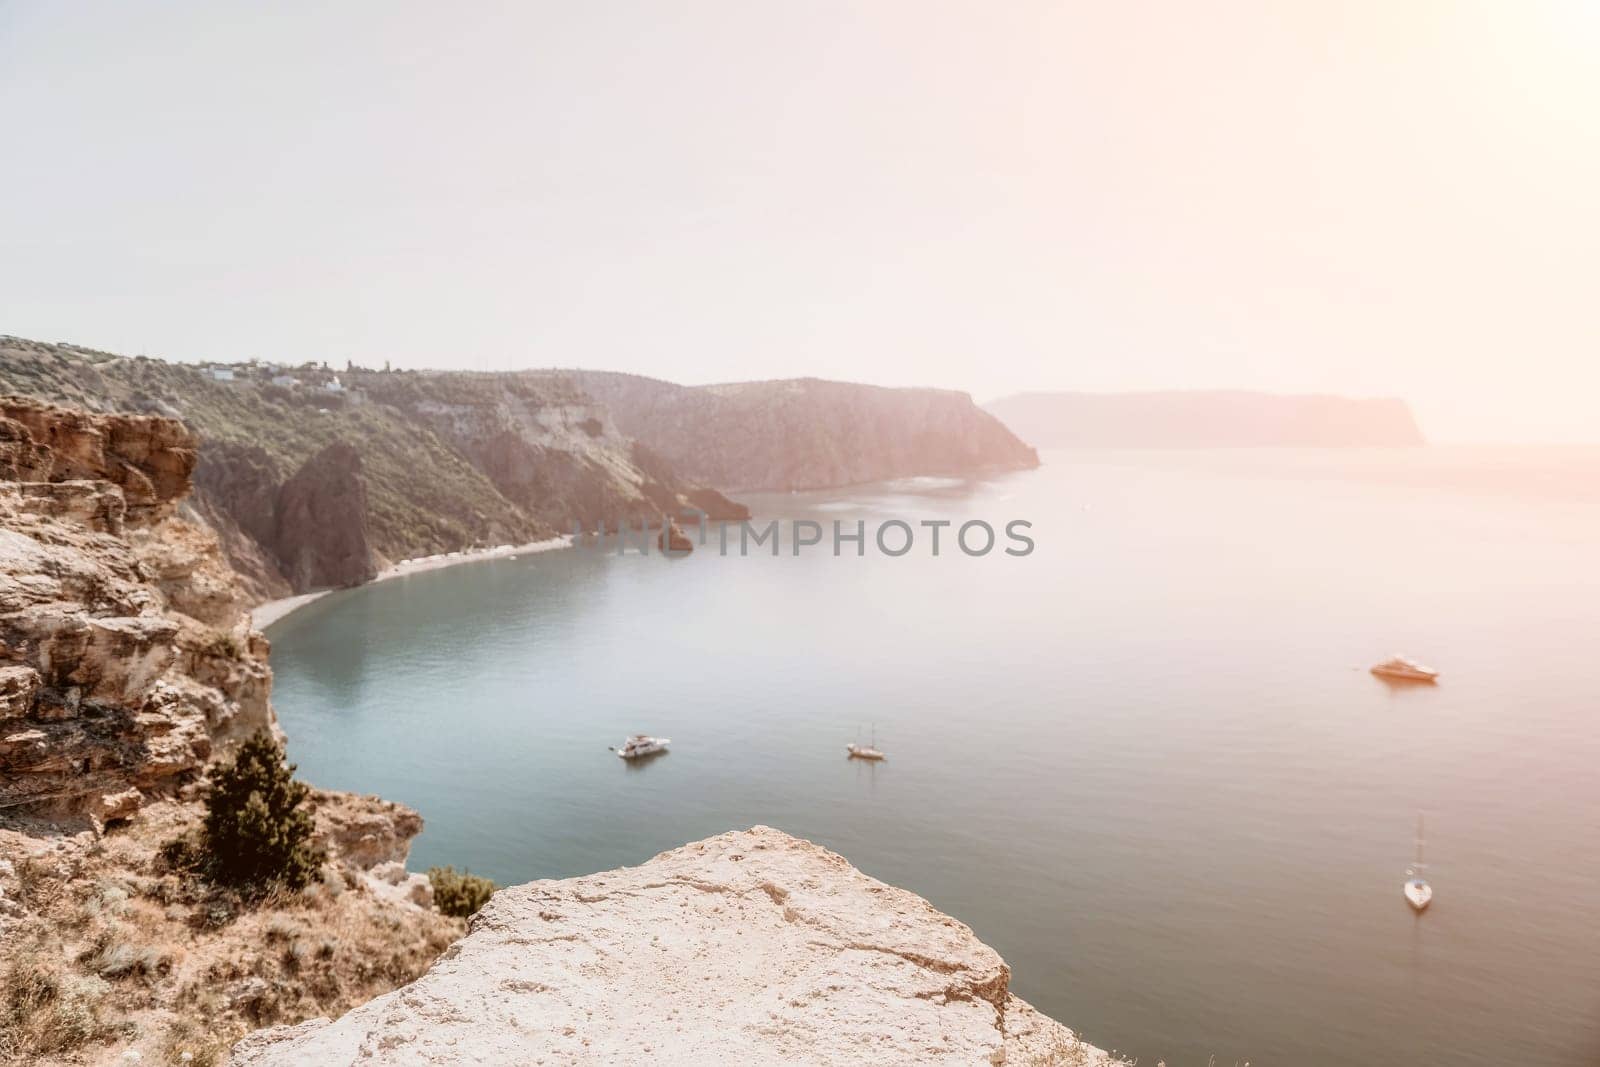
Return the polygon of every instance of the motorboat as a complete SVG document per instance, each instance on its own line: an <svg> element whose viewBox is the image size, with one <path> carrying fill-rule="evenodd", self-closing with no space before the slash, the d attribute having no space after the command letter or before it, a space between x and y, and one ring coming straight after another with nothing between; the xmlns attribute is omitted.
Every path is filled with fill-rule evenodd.
<svg viewBox="0 0 1600 1067"><path fill-rule="evenodd" d="M1439 672L1404 656L1396 655L1389 659L1370 668L1372 674L1389 679L1433 683L1439 677Z"/></svg>
<svg viewBox="0 0 1600 1067"><path fill-rule="evenodd" d="M646 735L633 735L628 738L620 748L615 749L617 755L623 759L628 760L665 752L670 744L670 739L653 737Z"/></svg>

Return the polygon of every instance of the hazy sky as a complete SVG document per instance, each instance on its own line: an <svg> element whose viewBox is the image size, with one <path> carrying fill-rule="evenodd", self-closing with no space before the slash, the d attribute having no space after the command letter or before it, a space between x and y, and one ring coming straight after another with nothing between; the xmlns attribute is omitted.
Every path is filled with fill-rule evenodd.
<svg viewBox="0 0 1600 1067"><path fill-rule="evenodd" d="M807 375L967 389L981 400L1023 389L1250 388L1408 396L1435 440L1600 440L1600 1L1266 0L1148 3L724 2L457 4L0 3L0 332L181 359L268 357L443 367L594 366L694 382Z"/></svg>

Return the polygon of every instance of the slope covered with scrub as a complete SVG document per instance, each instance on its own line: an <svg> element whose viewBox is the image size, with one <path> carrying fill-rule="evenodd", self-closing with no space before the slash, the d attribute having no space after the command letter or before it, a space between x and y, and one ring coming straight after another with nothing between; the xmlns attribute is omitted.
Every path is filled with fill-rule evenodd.
<svg viewBox="0 0 1600 1067"><path fill-rule="evenodd" d="M230 561L259 600L324 585L357 584L391 561L481 546L532 541L600 522L649 520L693 506L722 518L742 517L744 510L712 490L689 482L616 428L607 412L563 374L551 372L484 374L332 370L322 365L234 364L220 381L206 368L0 336L0 393L13 392L95 411L157 414L180 420L200 437L192 512L215 530Z"/></svg>

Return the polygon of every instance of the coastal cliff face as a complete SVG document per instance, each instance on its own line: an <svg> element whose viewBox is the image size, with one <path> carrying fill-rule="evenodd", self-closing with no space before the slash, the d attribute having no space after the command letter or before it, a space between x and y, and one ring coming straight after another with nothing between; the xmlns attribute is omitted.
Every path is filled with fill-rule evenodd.
<svg viewBox="0 0 1600 1067"><path fill-rule="evenodd" d="M389 372L238 364L221 381L202 368L0 336L0 393L8 391L95 411L153 413L179 419L198 436L194 495L183 507L193 522L211 529L249 598L257 602L311 589L362 582L393 561L478 547L543 540L581 525L659 517L692 505L721 518L744 518L746 510L644 453L569 376L555 371L502 374Z"/></svg>
<svg viewBox="0 0 1600 1067"><path fill-rule="evenodd" d="M610 409L620 427L689 478L727 491L820 489L919 475L961 475L1037 467L1037 453L964 393L929 389L900 389L809 379L688 387L639 376L581 370L573 374L583 389Z"/></svg>
<svg viewBox="0 0 1600 1067"><path fill-rule="evenodd" d="M265 641L252 633L212 534L174 515L196 461L195 439L181 424L160 417L92 415L13 397L0 400L0 694L0 807L83 812L101 820L125 817L138 807L144 792L175 786L244 735L273 726Z"/></svg>
<svg viewBox="0 0 1600 1067"><path fill-rule="evenodd" d="M251 600L363 582L394 561L479 547L543 540L574 528L706 512L713 520L746 518L748 510L721 493L741 489L817 489L920 475L964 475L1037 466L1037 453L963 393L926 389L892 389L811 379L690 387L624 374L553 370L497 373L381 371L251 363L211 370L0 336L0 389L97 411L153 413L181 420L196 436L195 495L183 506L191 522L210 529Z"/></svg>
<svg viewBox="0 0 1600 1067"><path fill-rule="evenodd" d="M417 981L330 1022L320 1021L253 1034L234 1049L235 1067L286 1067L290 1065L603 1063L1022 1064L1098 1065L1116 1062L1010 993L1008 965L966 927L915 895L876 881L825 849L767 827L687 844L641 865L563 881L542 881L500 891L470 923L470 932Z"/></svg>
<svg viewBox="0 0 1600 1067"><path fill-rule="evenodd" d="M719 494L688 483L670 465L641 462L632 439L619 430L606 406L593 400L567 373L548 371L477 374L434 372L395 374L360 372L347 378L376 401L401 411L467 456L508 500L543 522L567 532L574 522L589 530L600 522L654 520L691 506L691 496L699 499L713 519L748 518L748 511Z"/></svg>
<svg viewBox="0 0 1600 1067"><path fill-rule="evenodd" d="M1188 391L1121 394L1056 393L1024 393L991 402L985 408L1038 447L1159 448L1415 446L1424 440L1404 399L1357 399L1329 396L1294 396L1234 391Z"/></svg>
<svg viewBox="0 0 1600 1067"><path fill-rule="evenodd" d="M349 586L372 580L378 573L368 535L368 502L360 452L346 441L335 441L311 457L279 490L273 543L291 586L298 589Z"/></svg>

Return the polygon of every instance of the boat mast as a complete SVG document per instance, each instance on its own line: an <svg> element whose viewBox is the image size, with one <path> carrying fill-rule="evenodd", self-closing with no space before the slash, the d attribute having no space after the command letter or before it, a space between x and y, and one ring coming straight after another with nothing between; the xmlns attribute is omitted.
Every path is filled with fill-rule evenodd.
<svg viewBox="0 0 1600 1067"><path fill-rule="evenodd" d="M1414 866L1419 872L1427 866L1423 861L1424 853L1424 816L1419 811L1416 838L1416 858Z"/></svg>

